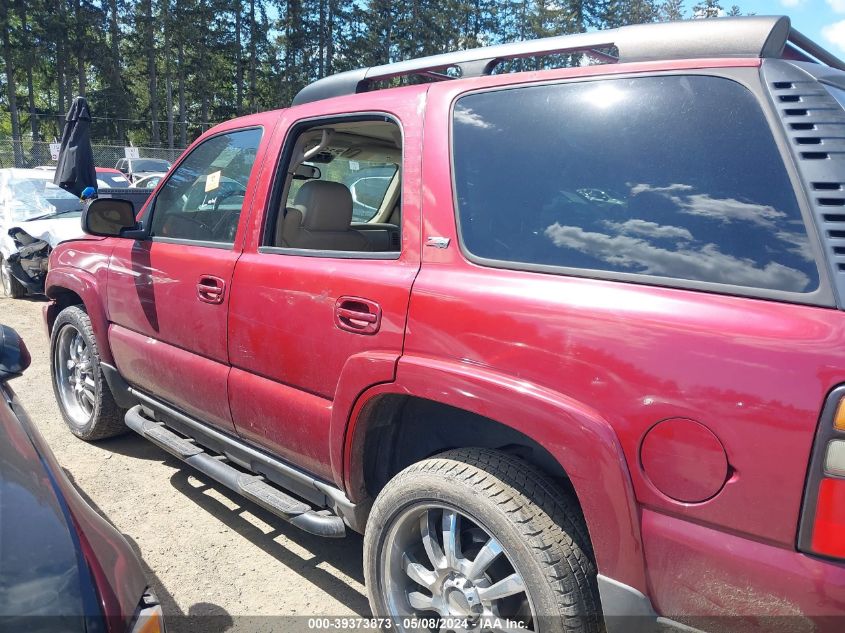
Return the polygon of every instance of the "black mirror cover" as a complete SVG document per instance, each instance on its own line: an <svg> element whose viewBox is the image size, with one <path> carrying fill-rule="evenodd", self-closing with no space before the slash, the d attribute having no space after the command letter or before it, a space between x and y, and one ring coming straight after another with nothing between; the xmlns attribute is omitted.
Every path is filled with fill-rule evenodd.
<svg viewBox="0 0 845 633"><path fill-rule="evenodd" d="M85 233L93 235L109 237L121 237L124 231L137 229L138 225L135 219L134 205L130 201L113 198L99 198L92 201L83 210L81 218L82 228Z"/></svg>
<svg viewBox="0 0 845 633"><path fill-rule="evenodd" d="M0 383L21 374L29 366L31 359L27 349L22 340L15 330L8 326L0 325Z"/></svg>

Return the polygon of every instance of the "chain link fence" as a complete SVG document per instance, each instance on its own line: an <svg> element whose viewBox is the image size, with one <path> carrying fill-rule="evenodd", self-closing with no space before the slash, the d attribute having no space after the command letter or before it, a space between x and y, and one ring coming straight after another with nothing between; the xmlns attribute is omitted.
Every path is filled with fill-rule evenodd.
<svg viewBox="0 0 845 633"><path fill-rule="evenodd" d="M15 167L31 168L44 165L56 166L56 161L51 159L50 142L35 142L26 140L14 141L10 138L0 138L0 168ZM118 159L125 157L125 149L123 145L92 144L95 166L114 168ZM168 160L172 163L183 152L183 148L151 147L138 147L139 158L156 158Z"/></svg>

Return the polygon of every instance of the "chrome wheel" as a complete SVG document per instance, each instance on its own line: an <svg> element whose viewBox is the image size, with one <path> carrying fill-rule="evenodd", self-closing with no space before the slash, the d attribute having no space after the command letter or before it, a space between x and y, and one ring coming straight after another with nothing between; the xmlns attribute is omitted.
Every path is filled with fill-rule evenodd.
<svg viewBox="0 0 845 633"><path fill-rule="evenodd" d="M63 408L72 422L82 428L90 422L94 412L96 400L95 368L90 349L80 331L71 325L65 325L59 334L54 354L54 378Z"/></svg>
<svg viewBox="0 0 845 633"><path fill-rule="evenodd" d="M439 631L469 632L516 630L530 632L535 630L536 617L523 578L513 565L499 541L484 528L453 507L428 504L411 508L398 515L386 534L382 558L382 594L390 614L403 619L407 616L440 622ZM404 628L400 619L398 628Z"/></svg>

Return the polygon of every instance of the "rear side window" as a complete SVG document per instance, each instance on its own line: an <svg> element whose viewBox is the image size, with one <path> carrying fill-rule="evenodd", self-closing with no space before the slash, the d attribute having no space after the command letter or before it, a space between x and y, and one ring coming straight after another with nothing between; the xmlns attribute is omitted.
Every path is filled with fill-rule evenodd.
<svg viewBox="0 0 845 633"><path fill-rule="evenodd" d="M662 76L528 87L468 95L456 101L453 117L454 172L461 239L470 255L500 263L636 274L781 291L805 293L819 288L819 276L795 194L760 107L751 92L732 80L703 76Z"/></svg>

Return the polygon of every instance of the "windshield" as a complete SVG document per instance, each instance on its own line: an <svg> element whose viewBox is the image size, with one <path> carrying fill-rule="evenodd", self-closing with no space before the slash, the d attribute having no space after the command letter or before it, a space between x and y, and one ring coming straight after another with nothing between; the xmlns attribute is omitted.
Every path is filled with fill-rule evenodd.
<svg viewBox="0 0 845 633"><path fill-rule="evenodd" d="M168 161L161 159L136 159L131 161L131 168L133 172L167 171L171 165Z"/></svg>
<svg viewBox="0 0 845 633"><path fill-rule="evenodd" d="M81 214L81 202L76 196L58 187L49 180L29 177L14 177L6 181L1 194L3 206L8 209L11 220L17 222L32 220L40 217L60 214L64 217Z"/></svg>

